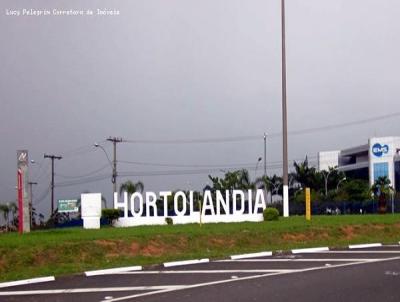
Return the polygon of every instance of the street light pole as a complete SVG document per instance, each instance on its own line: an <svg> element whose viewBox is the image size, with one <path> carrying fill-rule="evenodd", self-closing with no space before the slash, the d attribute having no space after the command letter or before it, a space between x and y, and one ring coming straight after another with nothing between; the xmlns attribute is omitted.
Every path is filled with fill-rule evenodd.
<svg viewBox="0 0 400 302"><path fill-rule="evenodd" d="M289 214L289 202L288 179L288 153L287 130L287 106L286 83L286 54L285 31L285 0L281 0L281 23L282 45L282 120L283 150L283 216L288 218Z"/></svg>
<svg viewBox="0 0 400 302"><path fill-rule="evenodd" d="M325 196L327 196L328 187L327 189L328 182L328 178L331 173L333 170L332 170L327 173L322 173L323 177L324 175L325 185Z"/></svg>
<svg viewBox="0 0 400 302"><path fill-rule="evenodd" d="M30 188L30 202L29 206L30 216L30 226L32 229L32 222L33 218L32 215L33 209L32 211L33 207L33 193L32 186L34 185L38 185L38 183L36 182L28 182L28 184Z"/></svg>
<svg viewBox="0 0 400 302"><path fill-rule="evenodd" d="M117 143L119 143L123 141L122 138L112 137L110 137L106 140L113 143L113 170L112 174L113 192L113 196L116 191L117 193L117 162L116 147Z"/></svg>
<svg viewBox="0 0 400 302"><path fill-rule="evenodd" d="M60 156L50 155L44 154L44 158L50 158L52 163L51 174L52 172L51 183L51 215L53 215L54 211L54 161L55 159L60 160L63 158Z"/></svg>
<svg viewBox="0 0 400 302"><path fill-rule="evenodd" d="M338 191L340 183L341 183L347 179L345 176L344 178L343 178L338 182L337 186L336 191Z"/></svg>
<svg viewBox="0 0 400 302"><path fill-rule="evenodd" d="M264 178L267 174L267 170L266 159L266 145L267 133L264 133Z"/></svg>
<svg viewBox="0 0 400 302"><path fill-rule="evenodd" d="M256 164L255 171L255 181L257 177L257 169L259 164L262 159L263 158L259 157Z"/></svg>

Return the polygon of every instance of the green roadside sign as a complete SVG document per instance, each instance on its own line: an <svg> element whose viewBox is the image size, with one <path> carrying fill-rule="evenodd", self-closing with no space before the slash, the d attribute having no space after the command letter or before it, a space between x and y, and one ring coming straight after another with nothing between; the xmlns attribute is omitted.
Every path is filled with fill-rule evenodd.
<svg viewBox="0 0 400 302"><path fill-rule="evenodd" d="M58 200L58 212L61 213L75 213L79 211L78 205L78 201L75 199L73 200Z"/></svg>

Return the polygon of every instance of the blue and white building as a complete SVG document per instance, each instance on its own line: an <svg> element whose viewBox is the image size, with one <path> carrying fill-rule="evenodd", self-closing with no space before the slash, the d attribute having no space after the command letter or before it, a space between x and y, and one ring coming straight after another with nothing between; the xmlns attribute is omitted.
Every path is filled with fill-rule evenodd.
<svg viewBox="0 0 400 302"><path fill-rule="evenodd" d="M349 177L369 180L371 186L379 176L387 176L390 180L393 187L400 192L400 137L374 137L369 139L367 144L353 147L341 150L318 152L318 170L327 170L328 168L337 166L339 170L344 172Z"/></svg>

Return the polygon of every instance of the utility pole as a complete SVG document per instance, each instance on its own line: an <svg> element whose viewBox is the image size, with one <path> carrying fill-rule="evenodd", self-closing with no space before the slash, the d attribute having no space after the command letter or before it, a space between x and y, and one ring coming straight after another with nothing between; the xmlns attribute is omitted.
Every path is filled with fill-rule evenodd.
<svg viewBox="0 0 400 302"><path fill-rule="evenodd" d="M289 208L288 175L288 153L287 130L287 106L286 83L286 59L285 26L285 0L281 0L281 17L282 45L282 120L283 128L282 126L283 140L283 216L288 218L289 214Z"/></svg>
<svg viewBox="0 0 400 302"><path fill-rule="evenodd" d="M33 207L33 193L32 186L34 185L38 185L38 183L36 182L28 182L28 184L30 188L30 202L29 206L30 216L30 226L32 229L32 219L33 219L32 215L33 209L32 211Z"/></svg>
<svg viewBox="0 0 400 302"><path fill-rule="evenodd" d="M117 143L119 143L123 142L122 138L112 137L110 137L106 140L113 143L113 166L112 177L113 189L113 193L117 192L117 182L116 182L118 174L117 173L117 160L116 149Z"/></svg>
<svg viewBox="0 0 400 302"><path fill-rule="evenodd" d="M266 156L266 145L267 133L264 133L264 177L268 176L267 175L267 171Z"/></svg>
<svg viewBox="0 0 400 302"><path fill-rule="evenodd" d="M54 212L54 161L55 159L60 160L63 158L60 156L50 155L44 154L44 158L50 158L52 162L52 167L51 174L52 172L51 183L51 216Z"/></svg>

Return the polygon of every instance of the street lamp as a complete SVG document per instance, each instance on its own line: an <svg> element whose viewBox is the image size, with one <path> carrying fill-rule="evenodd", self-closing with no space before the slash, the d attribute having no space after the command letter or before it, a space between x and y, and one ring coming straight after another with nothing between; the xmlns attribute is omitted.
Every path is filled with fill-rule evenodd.
<svg viewBox="0 0 400 302"><path fill-rule="evenodd" d="M337 186L336 191L338 191L340 183L341 183L347 179L345 176L344 178L343 178L338 182Z"/></svg>
<svg viewBox="0 0 400 302"><path fill-rule="evenodd" d="M303 189L303 187L301 187L295 191L294 194L293 199L295 199L298 193L300 193Z"/></svg>
<svg viewBox="0 0 400 302"><path fill-rule="evenodd" d="M257 177L257 170L258 166L262 159L262 157L259 157L256 163L255 170L255 180Z"/></svg>
<svg viewBox="0 0 400 302"><path fill-rule="evenodd" d="M97 143L94 143L94 147L99 148L103 151L112 169L113 173L112 172L112 177L111 181L113 185L113 193L114 195L115 187L115 178L114 167L105 149L104 148L104 147Z"/></svg>
<svg viewBox="0 0 400 302"><path fill-rule="evenodd" d="M29 193L30 197L29 204L30 222L30 226L32 229L33 213L33 185L38 185L38 182L28 181L29 189ZM32 159L30 161L31 164L36 164L36 161Z"/></svg>
<svg viewBox="0 0 400 302"><path fill-rule="evenodd" d="M323 177L324 175L325 185L325 196L327 196L328 187L327 189L328 183L328 179L329 175L335 170L331 170L326 173L323 173L323 172L327 172L326 171L322 171L322 172Z"/></svg>
<svg viewBox="0 0 400 302"><path fill-rule="evenodd" d="M265 181L270 184L273 188L273 190L271 187L271 198L270 200L272 204L272 199L273 195L274 195L278 192L279 188L282 184L283 183L279 183L275 184L272 182L266 177L265 178L264 176L263 181Z"/></svg>

